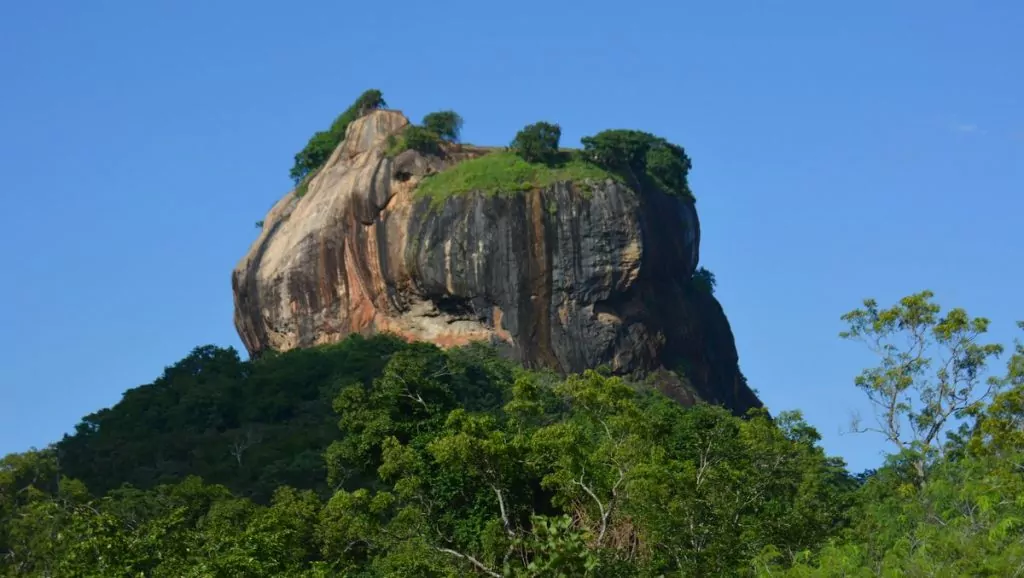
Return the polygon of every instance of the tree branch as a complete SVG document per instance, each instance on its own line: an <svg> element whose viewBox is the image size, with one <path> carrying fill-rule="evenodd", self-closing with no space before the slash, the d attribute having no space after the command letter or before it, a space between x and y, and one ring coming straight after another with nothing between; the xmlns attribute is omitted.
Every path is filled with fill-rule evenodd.
<svg viewBox="0 0 1024 578"><path fill-rule="evenodd" d="M597 503L601 518L601 528L597 540L597 544L601 543L606 532L608 517L611 511L609 507L608 511L606 509L601 501L588 485L584 484L583 479L586 473L581 473L580 479L572 482L578 485ZM620 470L620 478L619 482L621 482L622 474ZM615 486L618 487L618 481Z"/></svg>
<svg viewBox="0 0 1024 578"><path fill-rule="evenodd" d="M490 569L485 565L473 557L468 555L463 554L454 550L446 548L436 547L436 550L468 561L478 569L493 578L504 578L504 576Z"/></svg>
<svg viewBox="0 0 1024 578"><path fill-rule="evenodd" d="M502 493L497 487L492 485L492 488L496 494L499 504L500 512L504 527L510 538L515 538L515 533L512 528L510 521L508 517Z"/></svg>

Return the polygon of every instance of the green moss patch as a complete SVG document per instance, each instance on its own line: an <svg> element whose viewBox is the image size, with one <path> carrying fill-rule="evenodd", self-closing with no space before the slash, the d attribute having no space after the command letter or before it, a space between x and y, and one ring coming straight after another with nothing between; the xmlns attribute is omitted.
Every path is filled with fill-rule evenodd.
<svg viewBox="0 0 1024 578"><path fill-rule="evenodd" d="M604 180L609 178L621 181L620 177L598 166L580 159L573 153L563 153L557 162L549 164L527 162L513 152L502 151L492 153L460 163L444 171L425 178L417 188L417 196L431 199L431 206L438 206L450 197L477 191L489 196L509 196L536 189L544 188L563 181Z"/></svg>

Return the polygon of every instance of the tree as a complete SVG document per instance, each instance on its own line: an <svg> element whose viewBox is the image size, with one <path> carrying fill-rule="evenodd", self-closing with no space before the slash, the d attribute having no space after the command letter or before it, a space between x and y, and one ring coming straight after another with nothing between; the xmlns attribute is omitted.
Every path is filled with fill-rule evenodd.
<svg viewBox="0 0 1024 578"><path fill-rule="evenodd" d="M988 330L989 320L981 317L972 318L963 309L955 308L940 317L940 306L932 302L933 292L923 291L905 297L888 309L880 309L875 299L865 299L862 307L841 316L850 327L839 334L842 338L860 341L881 358L880 365L864 370L855 380L856 386L866 393L876 412L877 427L863 427L855 420L853 430L880 433L901 452L905 452L913 466L919 485L925 482L929 465L942 450L942 436L957 419L976 414L997 390L999 383L995 378L984 379L988 361L1002 353L1002 346L977 342Z"/></svg>
<svg viewBox="0 0 1024 578"><path fill-rule="evenodd" d="M714 273L703 267L699 267L694 273L692 277L692 281L695 288L706 293L713 295L716 287L716 279Z"/></svg>
<svg viewBox="0 0 1024 578"><path fill-rule="evenodd" d="M297 184L322 166L333 152L340 140L337 135L327 131L317 131L310 139L305 147L295 155L293 167L290 172L291 179Z"/></svg>
<svg viewBox="0 0 1024 578"><path fill-rule="evenodd" d="M230 443L229 448L231 456L235 458L238 466L242 467L242 459L245 452L251 447L263 440L261 434L252 427L246 427L244 434L237 435Z"/></svg>
<svg viewBox="0 0 1024 578"><path fill-rule="evenodd" d="M546 122L538 122L526 126L517 133L510 146L512 150L527 162L546 163L553 163L558 157L561 130L559 125Z"/></svg>
<svg viewBox="0 0 1024 578"><path fill-rule="evenodd" d="M361 94L346 110L337 117L327 131L319 131L312 136L305 147L294 156L294 163L289 174L296 185L306 181L322 166L345 137L348 125L355 120L367 114L373 110L386 107L386 103L380 91L376 89L370 89Z"/></svg>
<svg viewBox="0 0 1024 578"><path fill-rule="evenodd" d="M443 140L450 142L456 142L458 141L463 123L462 117L455 112L450 110L428 113L423 119L421 124L424 128L434 133Z"/></svg>
<svg viewBox="0 0 1024 578"><path fill-rule="evenodd" d="M595 135L581 139L586 159L610 170L619 172L630 178L634 186L642 186L645 179L651 179L659 187L671 194L692 198L687 179L692 163L683 148L651 134L635 130L615 129L603 131Z"/></svg>
<svg viewBox="0 0 1024 578"><path fill-rule="evenodd" d="M369 89L360 95L352 106L355 110L357 118L363 116L376 109L386 108L387 104L384 99L380 90L376 89ZM338 127L332 126L332 130L336 132Z"/></svg>
<svg viewBox="0 0 1024 578"><path fill-rule="evenodd" d="M298 349L245 362L231 348L201 347L167 368L154 382L128 391L116 405L85 417L74 432L56 444L63 474L81 481L98 497L127 483L144 490L179 480L185 475L196 474L211 483L223 484L233 492L266 504L280 485L327 492L324 450L340 435L332 403L343 384L365 385L381 374L392 353L409 346L394 336L378 335L370 338L354 337L334 345L310 349Z"/></svg>
<svg viewBox="0 0 1024 578"><path fill-rule="evenodd" d="M661 140L649 149L645 156L645 164L648 175L656 181L660 187L669 192L688 197L692 196L688 183L688 174L693 165L682 147Z"/></svg>
<svg viewBox="0 0 1024 578"><path fill-rule="evenodd" d="M405 128L401 137L403 148L417 151L424 154L437 154L440 150L440 143L441 139L438 134L425 127L410 125Z"/></svg>
<svg viewBox="0 0 1024 578"><path fill-rule="evenodd" d="M152 383L129 391L118 405L86 417L74 433L51 450L11 456L0 462L0 575L72 576L425 576L482 575L501 578L748 575L751 568L794 569L831 539L848 523L850 492L856 484L839 460L825 457L818 433L796 412L753 411L743 419L716 405L684 407L658 392L600 370L564 377L518 368L485 344L449 349L382 336L352 337L341 343L242 361L233 349L198 347ZM1002 397L983 426L966 432L961 452L973 469L942 469L929 486L937 512L920 505L903 510L896 485L874 481L899 479L902 469L885 469L871 480L875 506L856 528L872 551L859 557L838 549L848 560L875 562L878 552L891 556L894 531L914 531L953 553L941 558L916 550L906 568L919 568L933 557L975 576L987 572L975 550L999 562L989 574L1003 575L1023 549L1015 522L1021 512L1010 496L1024 491L1015 468L1020 463L1019 400ZM67 476L72 470L86 475L95 492ZM954 533L925 517L937 515ZM291 481L316 491L292 489Z"/></svg>
<svg viewBox="0 0 1024 578"><path fill-rule="evenodd" d="M581 138L584 154L593 162L612 170L625 170L634 177L634 181L639 181L638 177L644 173L646 168L646 156L652 145L656 141L656 137L648 133L635 130L616 129L603 131L593 136Z"/></svg>

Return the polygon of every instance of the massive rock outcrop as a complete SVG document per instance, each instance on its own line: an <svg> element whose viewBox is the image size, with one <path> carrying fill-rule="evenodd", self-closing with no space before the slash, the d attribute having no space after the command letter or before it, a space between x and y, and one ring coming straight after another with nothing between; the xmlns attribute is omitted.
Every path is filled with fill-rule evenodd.
<svg viewBox="0 0 1024 578"><path fill-rule="evenodd" d="M739 371L733 337L726 317L715 298L689 282L698 262L700 227L693 202L652 190L641 195L613 180L582 183L562 182L541 190L509 196L456 194L439 204L416 196L415 187L423 177L488 151L471 147L456 147L442 157L406 151L390 159L385 153L387 137L400 133L409 121L397 111L375 111L350 124L344 139L301 197L291 191L271 209L255 242L232 274L236 328L251 355L337 341L352 333L387 332L448 347L486 339L530 366L544 366L568 373L604 365L619 373L650 376L657 386L686 404L701 399L726 405L739 412L760 404ZM662 368L682 369L682 381Z"/></svg>

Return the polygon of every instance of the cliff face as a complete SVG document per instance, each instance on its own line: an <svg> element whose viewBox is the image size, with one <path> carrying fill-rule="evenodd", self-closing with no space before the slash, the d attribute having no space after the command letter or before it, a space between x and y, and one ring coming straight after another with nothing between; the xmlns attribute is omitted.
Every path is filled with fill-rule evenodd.
<svg viewBox="0 0 1024 578"><path fill-rule="evenodd" d="M478 340L493 342L529 366L545 366L569 373L608 364L616 373L651 374L660 388L686 404L698 399L725 404L738 412L760 404L739 372L732 333L723 311L712 296L692 288L688 281L698 263L700 230L694 203L651 190L641 196L615 181L561 184L513 196L457 195L438 205L416 197L414 187L423 177L486 151L468 147L440 158L407 151L389 159L385 154L387 136L399 133L409 122L399 111L376 111L350 124L345 139L299 199L293 191L280 200L267 215L260 235L232 273L236 327L250 354L337 341L352 333L389 332L450 347ZM688 381L655 370L663 367L684 368Z"/></svg>

